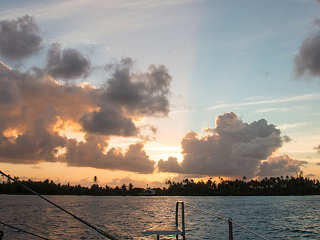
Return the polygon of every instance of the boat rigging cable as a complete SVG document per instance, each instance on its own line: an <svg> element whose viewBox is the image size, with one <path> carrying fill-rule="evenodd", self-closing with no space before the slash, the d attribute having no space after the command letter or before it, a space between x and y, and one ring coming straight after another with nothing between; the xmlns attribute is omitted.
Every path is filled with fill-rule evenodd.
<svg viewBox="0 0 320 240"><path fill-rule="evenodd" d="M231 221L234 225L239 227L254 235L259 238L264 240L268 240L268 239L260 234L257 233L249 229L245 226L241 224L235 222L231 219L224 216L218 215L211 212L200 209L200 208L187 203L184 203L188 206L196 210L206 214L209 215L213 216L218 219L223 220L227 222Z"/></svg>
<svg viewBox="0 0 320 240"><path fill-rule="evenodd" d="M47 238L31 232L27 231L22 229L0 221L0 225L1 223L2 225L15 230L19 232L20 232L34 236L44 240L52 240L48 238Z"/></svg>
<svg viewBox="0 0 320 240"><path fill-rule="evenodd" d="M35 191L29 187L22 183L16 179L13 178L7 174L6 174L0 170L0 174L6 177L10 180L13 181L21 186L30 192L36 195L62 211L71 216L75 219L94 230L101 235L111 240L117 240L119 239L110 234L104 231L89 223L81 218L77 216L48 199Z"/></svg>

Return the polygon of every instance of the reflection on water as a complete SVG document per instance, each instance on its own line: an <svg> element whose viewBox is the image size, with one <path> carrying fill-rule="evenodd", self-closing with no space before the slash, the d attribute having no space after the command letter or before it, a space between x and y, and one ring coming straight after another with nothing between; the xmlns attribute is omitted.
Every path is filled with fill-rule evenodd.
<svg viewBox="0 0 320 240"><path fill-rule="evenodd" d="M222 215L230 217L236 222L243 224L270 239L318 239L320 232L320 196L258 197L134 197L104 197L82 196L49 196L48 198L88 221L97 225L107 231L124 239L132 237L136 239L156 239L154 238L142 238L140 233L153 225L164 224L174 224L175 210L175 201L181 200L207 211L213 211ZM54 240L75 239L104 239L96 233L64 213L35 196L16 196L0 195L0 207L1 211L0 220L27 230L35 232ZM228 227L226 223L204 214L186 206L186 226L188 230L186 239L228 239L227 231ZM14 240L37 239L11 230L0 225L0 229L5 232L5 240L10 239ZM256 239L256 237L242 231L234 226L234 239ZM172 237L166 239L176 239Z"/></svg>

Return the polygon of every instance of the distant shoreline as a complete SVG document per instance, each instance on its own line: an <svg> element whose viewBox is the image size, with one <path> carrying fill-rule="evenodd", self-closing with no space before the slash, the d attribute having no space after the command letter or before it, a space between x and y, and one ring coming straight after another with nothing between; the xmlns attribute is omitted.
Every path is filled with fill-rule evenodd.
<svg viewBox="0 0 320 240"><path fill-rule="evenodd" d="M265 178L260 180L247 180L244 176L243 179L227 180L220 178L220 182L216 182L209 179L207 182L201 181L196 182L192 179L185 179L181 182L167 181L166 183L167 187L157 188L142 188L134 187L133 184L111 187L107 185L101 186L95 183L88 187L84 187L80 185L61 184L57 184L50 180L40 181L34 181L30 180L24 181L20 181L17 177L9 181L0 183L0 194L17 195L30 195L32 194L21 185L27 186L42 195L49 195L94 196L297 196L320 195L320 184L319 180L307 178L300 175L296 177L285 176Z"/></svg>
<svg viewBox="0 0 320 240"><path fill-rule="evenodd" d="M47 196L83 196L102 197L274 197L289 196L287 197L293 196L291 197L298 196L320 196L320 192L319 194L304 194L278 195L94 195L74 194L42 194L40 195ZM16 196L34 196L36 195L29 193L31 194L5 193L0 193L0 197L1 195Z"/></svg>

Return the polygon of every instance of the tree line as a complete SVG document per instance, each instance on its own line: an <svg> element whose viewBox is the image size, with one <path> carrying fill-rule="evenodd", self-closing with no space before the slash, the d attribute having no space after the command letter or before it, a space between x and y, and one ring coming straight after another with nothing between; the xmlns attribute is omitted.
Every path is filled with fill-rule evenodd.
<svg viewBox="0 0 320 240"><path fill-rule="evenodd" d="M55 183L51 180L38 181L24 180L20 182L41 194L48 195L93 195L98 196L139 195L180 196L224 196L228 195L239 196L243 195L247 196L268 195L320 195L320 184L319 180L309 178L299 175L295 177L286 176L265 178L259 180L255 179L247 180L244 176L242 179L226 180L220 178L218 182L214 181L210 179L206 181L195 181L192 179L185 179L181 182L169 181L166 182L167 187L159 188L142 188L134 187L131 183L127 185L124 184L120 187L100 186L95 179L95 183L89 187L85 187L80 185L75 185ZM0 185L0 194L31 194L27 190L17 183L13 181L3 181Z"/></svg>

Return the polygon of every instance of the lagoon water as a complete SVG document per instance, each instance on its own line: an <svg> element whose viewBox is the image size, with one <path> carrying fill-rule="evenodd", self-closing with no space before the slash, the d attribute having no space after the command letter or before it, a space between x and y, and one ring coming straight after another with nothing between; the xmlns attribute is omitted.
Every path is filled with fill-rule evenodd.
<svg viewBox="0 0 320 240"><path fill-rule="evenodd" d="M320 239L320 196L284 196L234 197L230 196L216 197L167 197L151 196L145 197L119 196L105 197L83 196L48 196L48 198L79 216L109 232L118 236L122 239L155 239L155 237L142 237L141 232L151 226L161 224L174 224L175 210L175 203L178 199L203 210L230 217L236 222L245 225L250 229L264 236L268 239ZM96 233L64 213L35 196L0 195L0 220L13 225L42 235L54 240L97 239L104 239ZM228 225L224 222L185 205L187 235L185 239L228 239ZM3 240L39 239L37 238L14 231L0 225L0 230L4 231L5 235ZM249 233L243 231L238 227L234 226L234 240L259 239ZM175 237L165 237L159 239L175 239Z"/></svg>

